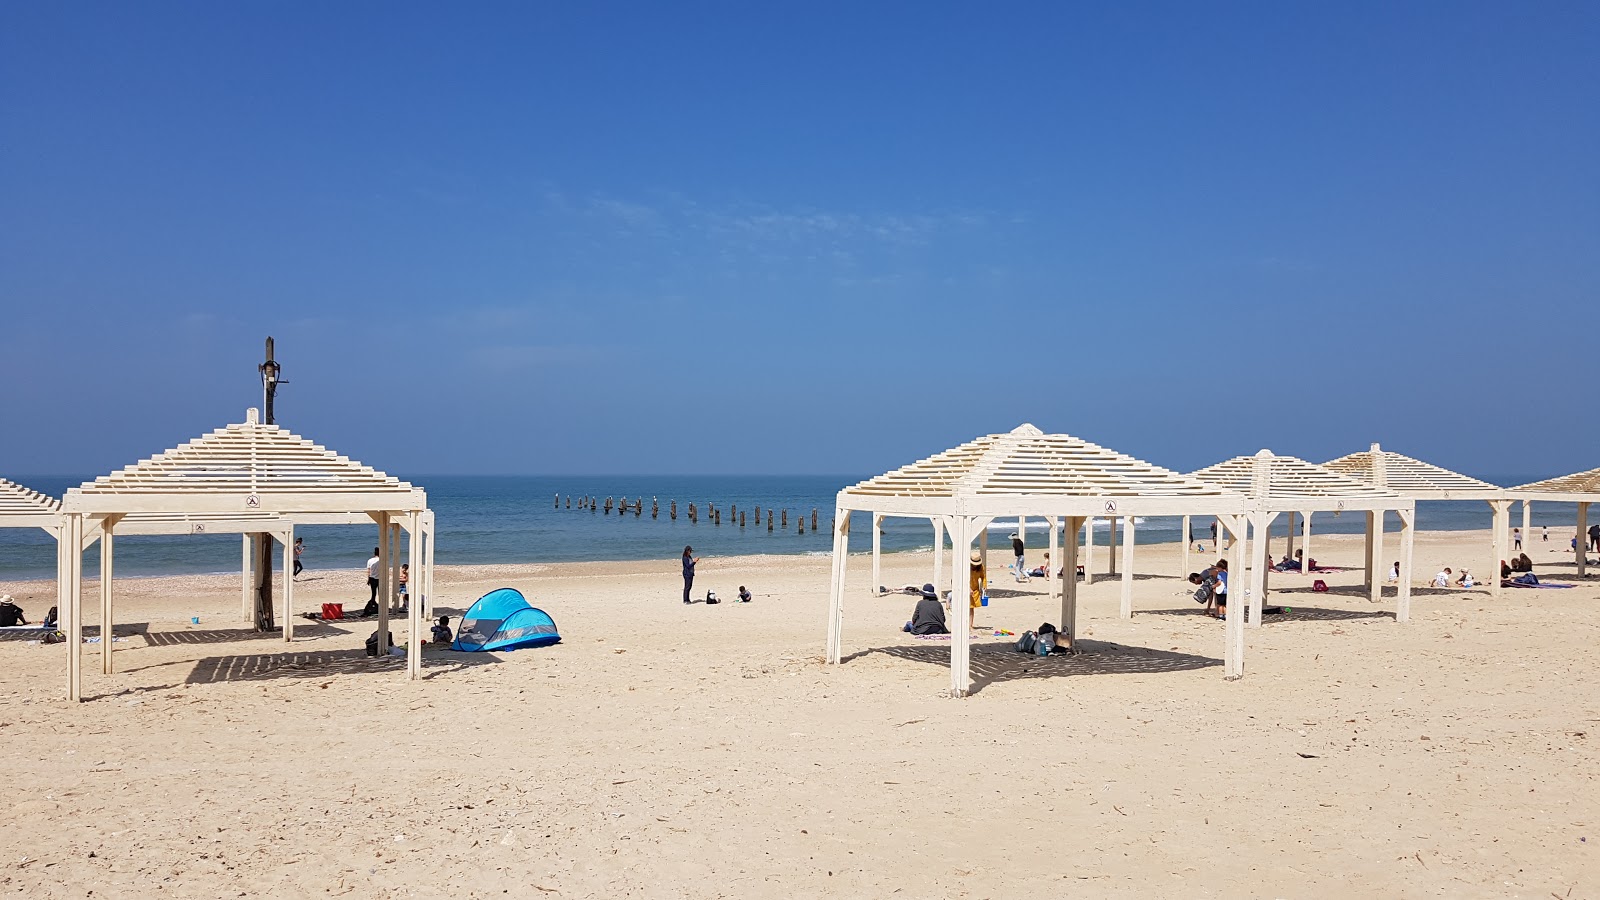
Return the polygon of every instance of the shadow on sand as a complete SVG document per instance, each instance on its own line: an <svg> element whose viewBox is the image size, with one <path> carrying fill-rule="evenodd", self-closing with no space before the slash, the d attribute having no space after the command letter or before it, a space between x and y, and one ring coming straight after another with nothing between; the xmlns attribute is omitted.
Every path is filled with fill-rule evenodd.
<svg viewBox="0 0 1600 900"><path fill-rule="evenodd" d="M204 645L267 640L281 640L283 631L281 627L265 631L258 631L252 628L144 632L143 635L150 646L157 647L187 645ZM301 621L295 624L294 632L296 639L314 639L351 634L352 630L317 622Z"/></svg>
<svg viewBox="0 0 1600 900"><path fill-rule="evenodd" d="M320 678L338 675L378 672L396 673L404 670L406 659L398 656L371 657L362 649L323 650L217 656L199 660L184 683L193 684L270 680L282 678ZM500 661L494 653L455 653L447 651L425 652L423 678L428 679L440 674L473 666L494 664Z"/></svg>
<svg viewBox="0 0 1600 900"><path fill-rule="evenodd" d="M1157 674L1198 670L1222 665L1222 660L1196 655L1080 639L1077 655L1058 654L1043 658L1016 652L1010 642L974 643L971 648L972 694L992 683L1017 680L1057 678L1078 675L1131 674ZM846 657L844 661L875 655L883 655L944 668L950 666L950 648L948 643L931 643L869 649Z"/></svg>

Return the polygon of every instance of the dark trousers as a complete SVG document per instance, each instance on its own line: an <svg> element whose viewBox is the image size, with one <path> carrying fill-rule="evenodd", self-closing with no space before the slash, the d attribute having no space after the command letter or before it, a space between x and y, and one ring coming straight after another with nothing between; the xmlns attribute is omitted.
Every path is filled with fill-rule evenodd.
<svg viewBox="0 0 1600 900"><path fill-rule="evenodd" d="M295 559L293 562L293 575L298 576L303 570L303 565L299 559Z"/></svg>
<svg viewBox="0 0 1600 900"><path fill-rule="evenodd" d="M368 577L367 582L371 592L369 602L375 602L380 584L380 580L377 578Z"/></svg>
<svg viewBox="0 0 1600 900"><path fill-rule="evenodd" d="M687 604L691 602L691 593L694 575L684 575L683 603Z"/></svg>

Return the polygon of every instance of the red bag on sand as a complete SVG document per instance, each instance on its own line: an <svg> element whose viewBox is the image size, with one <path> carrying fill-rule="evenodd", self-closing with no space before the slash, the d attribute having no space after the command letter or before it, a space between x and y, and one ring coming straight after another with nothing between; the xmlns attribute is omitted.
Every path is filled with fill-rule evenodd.
<svg viewBox="0 0 1600 900"><path fill-rule="evenodd" d="M1312 586L1313 592L1328 592L1328 587L1324 580L1320 579L1316 579Z"/></svg>
<svg viewBox="0 0 1600 900"><path fill-rule="evenodd" d="M342 620L343 616L342 603L324 603L322 606L322 618L325 620Z"/></svg>

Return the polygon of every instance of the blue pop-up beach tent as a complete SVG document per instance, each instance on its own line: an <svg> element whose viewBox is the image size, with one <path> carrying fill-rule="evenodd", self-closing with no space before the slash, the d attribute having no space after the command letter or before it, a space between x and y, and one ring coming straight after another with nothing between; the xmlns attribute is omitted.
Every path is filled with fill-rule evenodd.
<svg viewBox="0 0 1600 900"><path fill-rule="evenodd" d="M555 622L547 613L530 605L519 591L509 588L500 588L480 597L464 614L451 649L461 651L509 650L550 645L561 641Z"/></svg>

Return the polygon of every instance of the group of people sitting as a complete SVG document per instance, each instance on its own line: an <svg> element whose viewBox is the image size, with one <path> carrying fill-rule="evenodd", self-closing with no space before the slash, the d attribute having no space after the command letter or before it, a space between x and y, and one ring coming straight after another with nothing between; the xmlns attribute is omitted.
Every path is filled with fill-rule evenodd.
<svg viewBox="0 0 1600 900"><path fill-rule="evenodd" d="M27 619L24 612L10 594L0 595L0 627L9 628L21 626L27 626L31 624ZM48 629L56 628L57 623L58 607L51 607L44 619L37 627Z"/></svg>
<svg viewBox="0 0 1600 900"><path fill-rule="evenodd" d="M1304 560L1304 550L1296 550L1292 558L1287 554L1276 564L1272 566L1273 570L1281 572L1301 571L1304 566L1305 571L1314 572L1321 570L1314 557L1308 561Z"/></svg>
<svg viewBox="0 0 1600 900"><path fill-rule="evenodd" d="M1501 578L1506 579L1511 578L1514 573L1530 573L1534 570L1532 560L1524 553L1512 558L1509 562L1501 560Z"/></svg>

